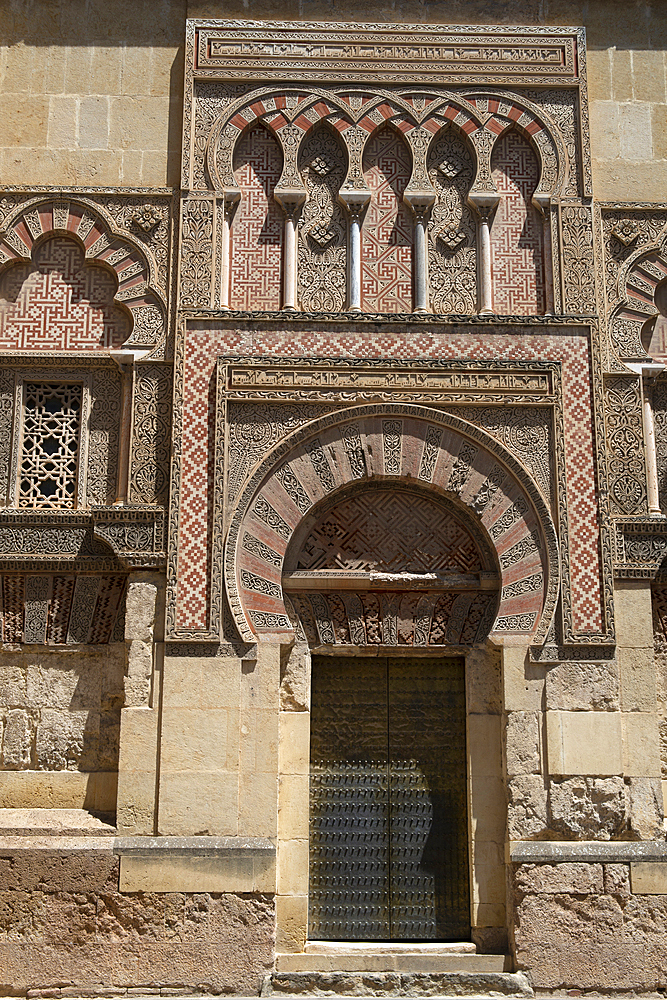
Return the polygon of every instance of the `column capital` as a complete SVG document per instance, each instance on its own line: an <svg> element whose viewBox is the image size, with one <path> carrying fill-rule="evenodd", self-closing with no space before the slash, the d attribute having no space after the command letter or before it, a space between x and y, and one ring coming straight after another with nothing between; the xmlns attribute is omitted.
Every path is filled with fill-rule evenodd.
<svg viewBox="0 0 667 1000"><path fill-rule="evenodd" d="M341 188L338 196L340 201L349 212L352 217L358 219L361 213L370 200L371 192L366 188Z"/></svg>
<svg viewBox="0 0 667 1000"><path fill-rule="evenodd" d="M473 209L483 221L488 221L491 215L497 206L500 200L499 194L490 191L476 192L471 191L468 195L467 201Z"/></svg>

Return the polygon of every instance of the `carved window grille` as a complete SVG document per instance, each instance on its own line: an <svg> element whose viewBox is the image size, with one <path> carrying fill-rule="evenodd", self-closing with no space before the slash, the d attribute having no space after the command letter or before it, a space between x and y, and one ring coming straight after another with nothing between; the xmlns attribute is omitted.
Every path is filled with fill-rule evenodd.
<svg viewBox="0 0 667 1000"><path fill-rule="evenodd" d="M82 466L82 432L87 401L84 397L86 387L80 382L39 382L26 380L22 387L22 422L17 474L17 506L28 508L71 508L79 505L82 499L79 470Z"/></svg>

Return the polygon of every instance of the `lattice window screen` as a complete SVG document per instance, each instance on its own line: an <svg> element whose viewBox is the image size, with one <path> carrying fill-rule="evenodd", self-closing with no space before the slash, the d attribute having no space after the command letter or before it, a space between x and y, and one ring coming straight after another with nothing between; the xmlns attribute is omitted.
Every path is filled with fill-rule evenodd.
<svg viewBox="0 0 667 1000"><path fill-rule="evenodd" d="M25 382L23 436L21 457L18 504L22 507L71 507L75 506L83 388L82 384Z"/></svg>

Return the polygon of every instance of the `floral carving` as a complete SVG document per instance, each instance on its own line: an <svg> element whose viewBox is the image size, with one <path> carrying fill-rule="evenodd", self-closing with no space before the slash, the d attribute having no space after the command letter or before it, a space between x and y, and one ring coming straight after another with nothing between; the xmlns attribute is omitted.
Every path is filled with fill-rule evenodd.
<svg viewBox="0 0 667 1000"><path fill-rule="evenodd" d="M471 186L474 174L472 157L466 145L452 127L436 138L428 157L428 175L437 197L428 225L429 237L429 273L431 289L431 305L435 313L473 314L476 308L476 227L472 212L465 200Z"/></svg>
<svg viewBox="0 0 667 1000"><path fill-rule="evenodd" d="M131 502L146 504L165 504L167 498L170 449L170 435L172 380L170 367L153 364L138 366L135 386L134 405L134 418L129 493Z"/></svg>
<svg viewBox="0 0 667 1000"><path fill-rule="evenodd" d="M612 508L615 513L623 515L646 513L646 475L644 461L643 436L640 389L638 379L630 377L608 378L606 385L606 431Z"/></svg>
<svg viewBox="0 0 667 1000"><path fill-rule="evenodd" d="M347 163L344 150L339 140L325 126L317 129L306 141L300 155L299 171L307 192L307 200L302 210L299 225L298 270L298 291L301 308L309 312L342 310L345 306L346 290L346 260L347 226L344 212L338 200L338 193L345 177Z"/></svg>

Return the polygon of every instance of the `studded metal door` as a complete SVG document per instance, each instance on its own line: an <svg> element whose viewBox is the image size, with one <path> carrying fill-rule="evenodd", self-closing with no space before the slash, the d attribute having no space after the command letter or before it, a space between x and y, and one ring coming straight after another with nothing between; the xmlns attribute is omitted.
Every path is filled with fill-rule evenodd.
<svg viewBox="0 0 667 1000"><path fill-rule="evenodd" d="M311 821L309 935L311 939L356 940L462 940L470 937L467 831L464 664L463 659L385 659L313 657L311 728Z"/></svg>

